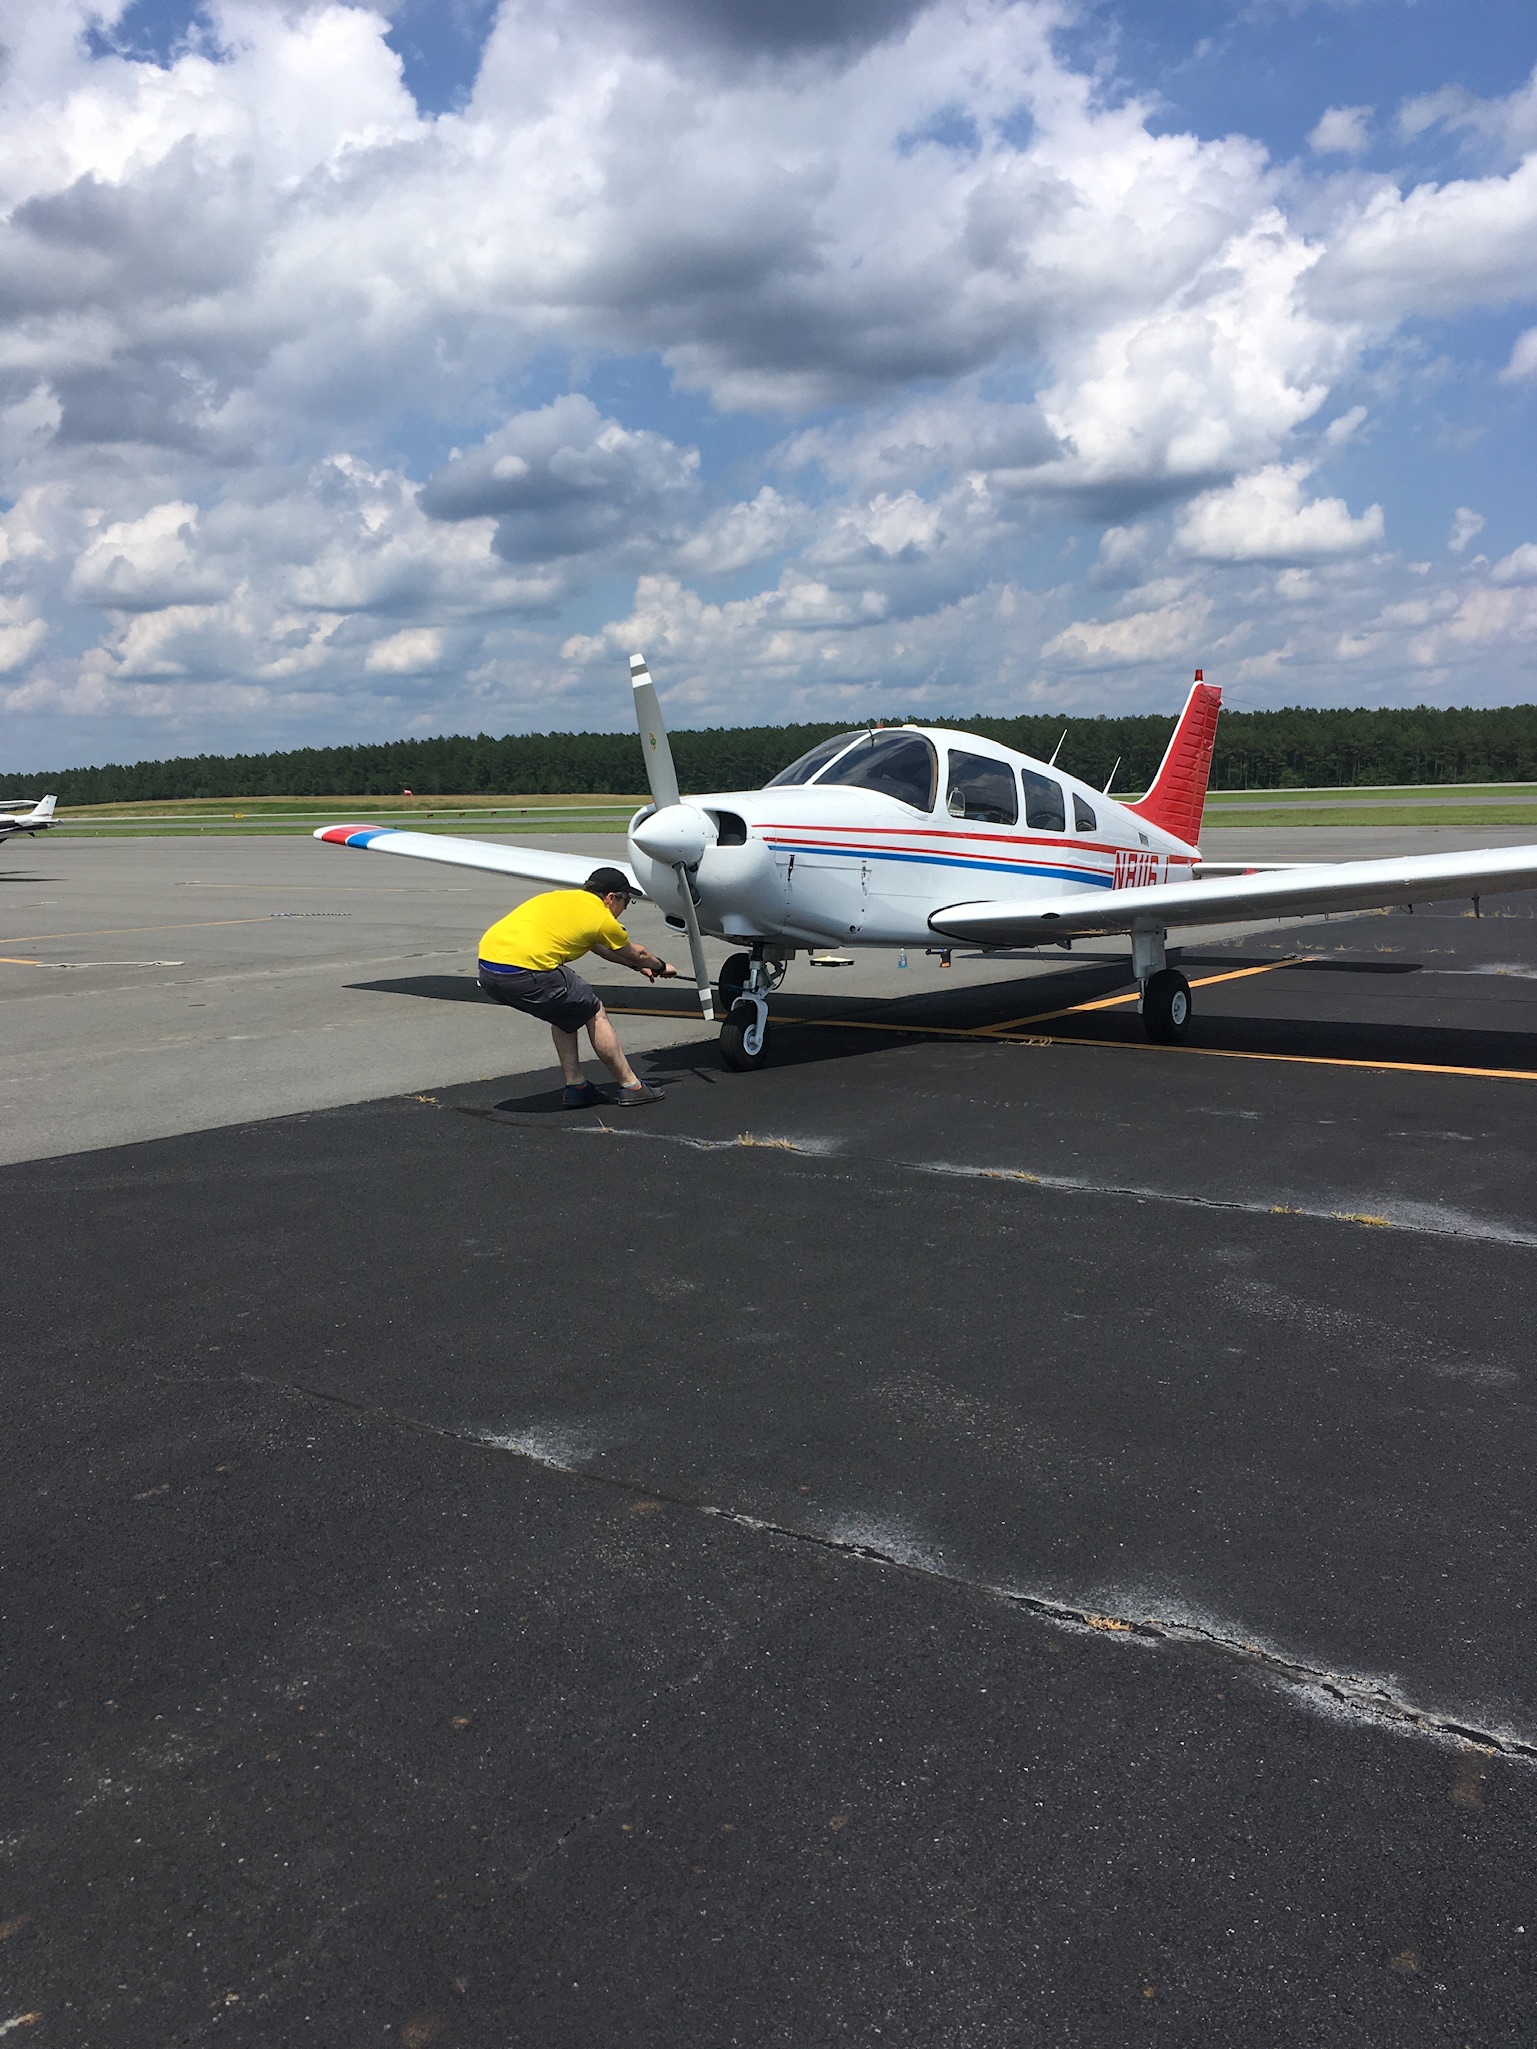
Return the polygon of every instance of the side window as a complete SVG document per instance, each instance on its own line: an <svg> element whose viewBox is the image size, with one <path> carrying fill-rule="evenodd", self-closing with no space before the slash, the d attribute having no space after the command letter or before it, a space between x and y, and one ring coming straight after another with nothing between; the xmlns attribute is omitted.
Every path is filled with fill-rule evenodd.
<svg viewBox="0 0 1537 2049"><path fill-rule="evenodd" d="M1018 816L1017 790L1010 765L997 760L951 749L949 753L947 809L951 817L1005 825L1015 824Z"/></svg>
<svg viewBox="0 0 1537 2049"><path fill-rule="evenodd" d="M1027 825L1034 830L1065 831L1066 819L1063 787L1054 778L1028 769L1022 769L1021 775L1025 796Z"/></svg>
<svg viewBox="0 0 1537 2049"><path fill-rule="evenodd" d="M934 747L925 736L898 731L887 731L871 734L868 745L857 745L820 778L818 786L840 785L870 788L925 811L933 810L937 778L937 758Z"/></svg>
<svg viewBox="0 0 1537 2049"><path fill-rule="evenodd" d="M1097 819L1094 811L1076 791L1073 796L1074 821L1076 830L1081 833L1095 833L1097 829Z"/></svg>

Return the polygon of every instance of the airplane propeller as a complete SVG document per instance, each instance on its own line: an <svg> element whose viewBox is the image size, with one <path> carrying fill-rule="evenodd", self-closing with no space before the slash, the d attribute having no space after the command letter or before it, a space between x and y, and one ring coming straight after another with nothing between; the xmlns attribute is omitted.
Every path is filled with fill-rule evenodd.
<svg viewBox="0 0 1537 2049"><path fill-rule="evenodd" d="M696 807L681 802L676 771L656 691L642 653L631 656L631 680L649 787L656 810L632 835L636 846L672 867L677 875L698 998L706 1021L715 1019L714 999L688 867L697 866L707 843L706 821Z"/></svg>

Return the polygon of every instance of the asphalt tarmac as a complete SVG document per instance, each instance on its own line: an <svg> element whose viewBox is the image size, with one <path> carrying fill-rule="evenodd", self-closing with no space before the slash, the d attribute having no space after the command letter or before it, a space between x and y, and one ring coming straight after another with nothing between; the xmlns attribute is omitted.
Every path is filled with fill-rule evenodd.
<svg viewBox="0 0 1537 2049"><path fill-rule="evenodd" d="M1537 1677L1530 1648L1537 900L1442 906L1189 946L1197 1016L1183 1048L1146 1045L1117 958L795 971L777 1003L773 1065L729 1075L673 988L615 982L622 1032L668 1100L645 1113L562 1113L545 1049L467 987L463 949L502 894L454 874L268 841L194 849L80 843L7 857L7 956L185 955L177 966L0 967L22 1135L0 1180L7 1203L0 2027L40 2044L746 2044L1528 2044L1537 2034Z"/></svg>

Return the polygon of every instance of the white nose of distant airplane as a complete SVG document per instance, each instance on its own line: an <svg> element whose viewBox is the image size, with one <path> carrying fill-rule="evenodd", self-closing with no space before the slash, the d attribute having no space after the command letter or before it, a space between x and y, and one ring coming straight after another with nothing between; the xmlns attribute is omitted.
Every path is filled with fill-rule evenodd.
<svg viewBox="0 0 1537 2049"><path fill-rule="evenodd" d="M675 802L656 811L633 828L630 836L634 846L654 859L673 867L680 863L692 867L698 863L712 836L705 815L693 805Z"/></svg>

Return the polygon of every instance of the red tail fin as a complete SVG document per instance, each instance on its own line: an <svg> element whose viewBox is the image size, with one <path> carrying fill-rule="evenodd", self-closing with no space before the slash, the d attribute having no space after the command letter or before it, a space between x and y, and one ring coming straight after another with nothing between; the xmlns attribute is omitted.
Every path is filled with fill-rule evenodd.
<svg viewBox="0 0 1537 2049"><path fill-rule="evenodd" d="M1221 688L1204 684L1202 671L1197 669L1194 684L1154 781L1143 798L1127 807L1160 830L1167 831L1191 846L1198 842L1221 702Z"/></svg>

